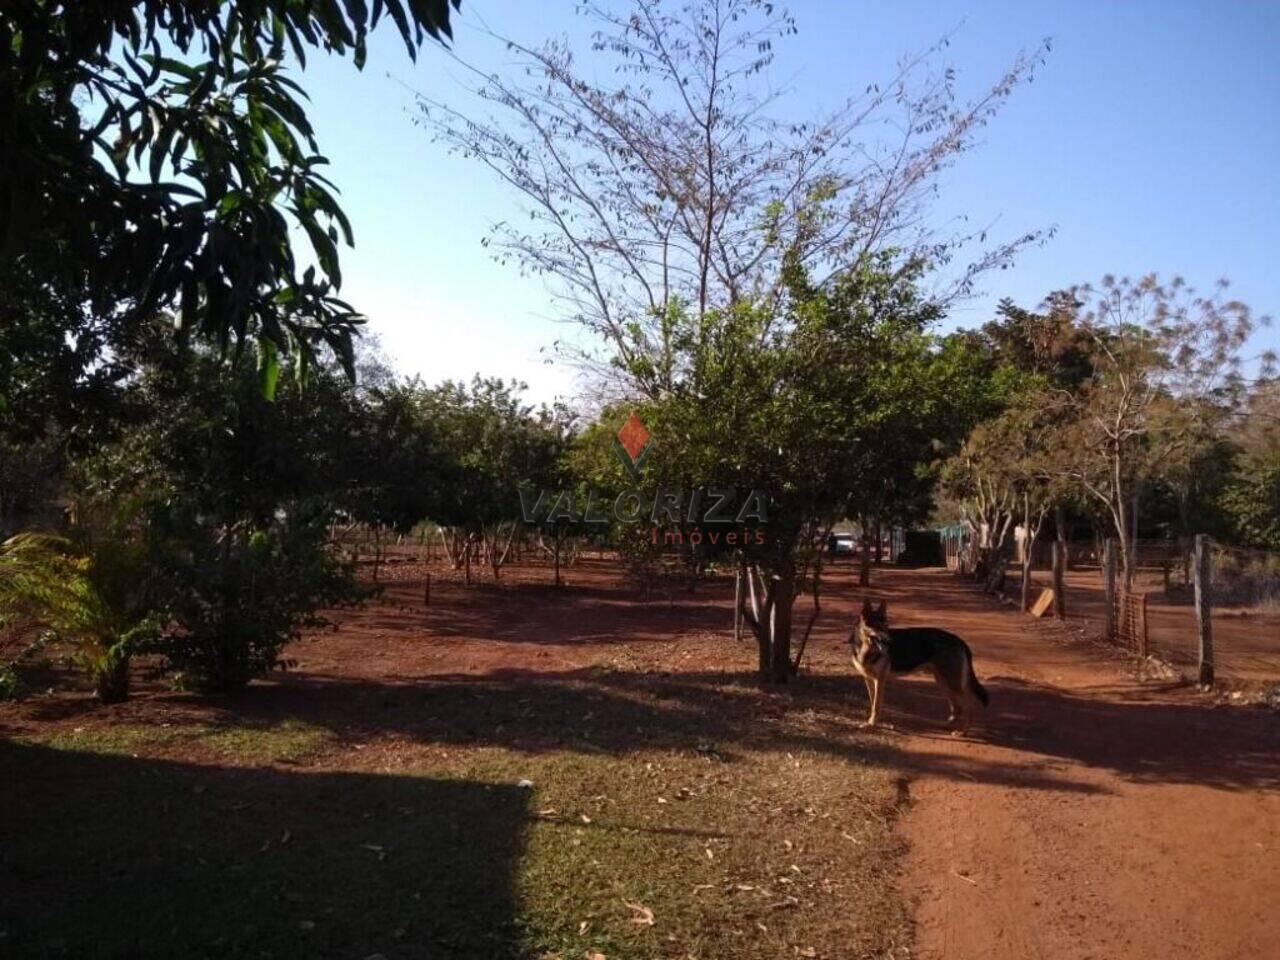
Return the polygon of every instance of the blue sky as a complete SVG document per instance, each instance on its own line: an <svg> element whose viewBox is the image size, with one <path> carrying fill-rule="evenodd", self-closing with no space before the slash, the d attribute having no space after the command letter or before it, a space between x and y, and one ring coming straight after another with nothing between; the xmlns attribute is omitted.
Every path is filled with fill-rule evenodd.
<svg viewBox="0 0 1280 960"><path fill-rule="evenodd" d="M937 2L845 3L798 0L790 4L800 32L780 45L771 81L790 90L788 103L801 117L887 76L895 61L960 26L943 60L959 73L961 90L976 91L999 76L1017 54L1052 36L1054 49L1033 83L1019 90L970 154L945 178L936 216L966 215L1002 235L1056 226L1056 236L1042 247L1025 251L1012 269L985 275L980 295L954 308L943 328L982 324L1002 295L1033 307L1052 289L1116 274L1179 273L1203 289L1224 275L1232 280L1232 293L1265 314L1280 310L1280 3L1079 2L1073 3ZM413 123L412 87L446 100L458 94L459 68L430 46L411 64L395 32L381 26L363 74L341 59L317 56L299 78L313 99L309 112L356 231L356 248L344 252L344 295L366 314L395 366L433 381L481 373L526 380L533 400L574 397L578 390L573 371L546 363L539 350L567 333L542 282L494 263L480 244L491 222L518 214L518 198L474 163L452 156ZM458 54L498 70L506 58L473 30L477 21L524 43L584 30L571 1L521 4L465 0L455 29ZM1280 328L1257 335L1254 350L1280 347Z"/></svg>

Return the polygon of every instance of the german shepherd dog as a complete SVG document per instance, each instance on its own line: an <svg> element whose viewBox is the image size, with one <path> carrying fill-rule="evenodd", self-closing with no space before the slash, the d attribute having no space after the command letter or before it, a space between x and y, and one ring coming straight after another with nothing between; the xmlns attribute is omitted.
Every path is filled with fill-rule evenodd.
<svg viewBox="0 0 1280 960"><path fill-rule="evenodd" d="M927 663L932 667L935 678L951 705L948 721L958 724L953 735L960 735L967 730L974 701L985 707L989 701L988 694L974 673L971 650L962 639L944 630L928 627L889 628L885 601L875 609L869 600L864 602L857 624L849 639L854 667L865 680L871 704L868 725L874 727L879 719L883 688L891 676L909 673Z"/></svg>

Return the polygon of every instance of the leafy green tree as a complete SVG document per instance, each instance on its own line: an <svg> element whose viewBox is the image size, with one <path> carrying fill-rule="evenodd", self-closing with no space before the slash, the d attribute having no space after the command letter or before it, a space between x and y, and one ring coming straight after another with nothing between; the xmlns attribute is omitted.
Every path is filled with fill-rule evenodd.
<svg viewBox="0 0 1280 960"><path fill-rule="evenodd" d="M120 411L128 367L105 348L118 331L116 325L86 310L56 282L24 282L20 277L0 275L0 288L21 289L21 308L0 317L0 532L12 528L22 517L45 512L56 495L69 458L82 454L110 438Z"/></svg>
<svg viewBox="0 0 1280 960"><path fill-rule="evenodd" d="M1137 279L1105 277L1097 288L1079 287L1071 295L1085 305L1078 322L1091 342L1091 375L1076 389L1061 388L1052 392L1063 425L1057 438L1063 477L1099 504L1120 546L1126 588L1131 588L1136 571L1138 497L1142 490L1169 474L1186 471L1180 464L1192 463L1223 429L1243 398L1244 382L1240 372L1240 350L1258 322L1248 305L1227 297L1225 280L1204 296L1189 288L1180 277L1163 284L1154 274Z"/></svg>
<svg viewBox="0 0 1280 960"><path fill-rule="evenodd" d="M435 517L455 475L436 423L422 411L419 391L414 382L390 380L375 386L362 376L360 389L354 390L330 374L324 387L341 398L333 413L344 407L348 425L348 455L335 464L337 477L329 494L334 504L352 519L377 527L388 526L402 535L427 518Z"/></svg>
<svg viewBox="0 0 1280 960"><path fill-rule="evenodd" d="M1233 429L1231 438L1238 451L1232 472L1221 493L1221 503L1231 521L1238 541L1244 545L1280 551L1280 380L1263 380L1254 388L1240 418Z"/></svg>
<svg viewBox="0 0 1280 960"><path fill-rule="evenodd" d="M1273 454L1268 457L1249 461L1227 487L1223 494L1223 503L1233 522L1236 534L1242 544L1280 552L1280 455Z"/></svg>
<svg viewBox="0 0 1280 960"><path fill-rule="evenodd" d="M920 294L920 264L898 265L889 253L869 257L824 285L813 284L797 263L789 266L787 302L780 316L769 303L739 302L726 311L672 315L669 341L675 366L685 372L662 399L644 404L643 415L663 453L659 461L696 486L734 490L741 504L757 488L767 498L767 522L749 524L763 534L760 543L753 534L742 545L749 576L760 581L759 602L746 616L758 638L760 675L773 682L785 682L797 666L792 657L792 609L826 529L861 504L872 502L889 514L917 492L915 486L898 492L897 481L928 461L946 428L945 372L926 328L938 317L939 305Z"/></svg>
<svg viewBox="0 0 1280 960"><path fill-rule="evenodd" d="M367 35L383 17L390 19L413 57L426 38L448 37L454 0L251 0L226 4L199 0L13 0L0 13L0 123L7 141L0 170L0 329L26 313L31 287L54 280L79 302L61 318L70 325L81 310L108 321L145 320L159 311L173 311L181 331L197 333L222 347L257 340L267 383L273 382L280 352L292 351L304 359L325 343L350 367L351 337L360 319L336 294L341 284L338 245L352 242L351 228L321 170L324 164L303 107L304 93L283 67L289 55L303 67L310 49L351 56L358 68L365 63ZM299 270L292 234L304 232L320 269Z"/></svg>
<svg viewBox="0 0 1280 960"><path fill-rule="evenodd" d="M154 352L142 358L121 437L80 466L84 497L90 504L135 504L138 527L146 533L149 569L167 628L155 647L183 685L203 689L225 689L241 685L279 663L280 650L306 627L324 622L318 611L357 600L361 595L349 571L326 549L327 527L335 513L368 502L352 469L375 458L360 454L361 421L351 385L333 371L316 371L310 386L289 381L271 403L262 394L256 369L245 357L228 365L208 350L173 350L159 333Z"/></svg>
<svg viewBox="0 0 1280 960"><path fill-rule="evenodd" d="M522 520L521 488L551 489L560 481L560 461L574 417L563 407L534 408L522 401L523 383L476 377L469 386L450 381L429 389L419 388L418 399L422 417L437 430L447 465L448 477L432 518L452 531L449 547L456 566L469 566L473 546L480 545L497 580Z"/></svg>
<svg viewBox="0 0 1280 960"><path fill-rule="evenodd" d="M1030 311L1004 297L996 307L997 318L982 327L979 336L987 345L994 362L1001 367L1043 385L1070 389L1079 386L1092 376L1094 368L1094 341L1079 322L1079 310L1083 305L1071 291L1055 291L1047 297L1040 312Z"/></svg>
<svg viewBox="0 0 1280 960"><path fill-rule="evenodd" d="M999 415L976 425L960 450L943 465L942 480L972 532L975 574L987 577L989 587L1000 580L1010 553L1015 524L1021 528L1021 602L1024 609L1028 606L1033 553L1047 515L1067 497L1067 482L1062 478L1061 451L1056 444L1062 425L1060 412L1042 392L1033 390L1013 398Z"/></svg>

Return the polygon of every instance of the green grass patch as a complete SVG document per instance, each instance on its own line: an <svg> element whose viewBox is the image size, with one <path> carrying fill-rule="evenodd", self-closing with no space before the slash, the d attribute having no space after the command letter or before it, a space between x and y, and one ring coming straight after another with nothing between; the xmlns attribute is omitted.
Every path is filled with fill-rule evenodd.
<svg viewBox="0 0 1280 960"><path fill-rule="evenodd" d="M199 739L202 744L215 752L244 761L265 762L292 762L300 760L319 751L334 740L333 734L325 728L290 719L271 726L236 726L215 728Z"/></svg>
<svg viewBox="0 0 1280 960"><path fill-rule="evenodd" d="M346 716L317 713L359 730L359 747L305 722L149 725L117 723L18 743L0 740L0 765L22 789L0 793L0 821L12 839L0 852L0 920L0 949L25 957L369 958L396 960L778 960L904 956L910 935L908 910L896 887L899 776L882 741L857 729L846 712L842 687L811 681L802 701L773 696L733 679L608 671L564 682L463 680L397 694L395 716L385 713L386 698L353 701Z"/></svg>
<svg viewBox="0 0 1280 960"><path fill-rule="evenodd" d="M886 771L829 756L759 750L725 761L710 751L645 750L623 755L564 750L534 755L492 746L463 751L395 773L314 772L305 767L222 766L127 754L128 749L191 735L190 728L115 728L112 737L58 737L56 745L0 741L0 762L24 783L20 804L13 790L0 808L12 838L0 860L0 884L16 894L0 903L0 927L6 947L25 957L111 957L130 956L471 958L478 960L705 958L720 960L884 956L907 939L908 916L892 885L894 792ZM311 742L309 730L202 733L205 747L275 756Z"/></svg>
<svg viewBox="0 0 1280 960"><path fill-rule="evenodd" d="M731 762L695 753L650 750L623 757L570 753L528 757L492 750L470 765L467 776L514 783L527 778L531 817L515 879L522 956L554 958L719 958L723 960L775 960L782 957L877 957L908 941L909 918L895 889L892 867L897 849L891 831L896 793L886 772L830 758L777 752L753 753Z"/></svg>
<svg viewBox="0 0 1280 960"><path fill-rule="evenodd" d="M275 724L232 725L190 724L157 725L120 723L105 726L89 727L22 738L22 742L62 751L131 756L158 750L185 749L204 750L228 760L254 763L295 762L317 752L333 741L333 736L327 729L291 718Z"/></svg>

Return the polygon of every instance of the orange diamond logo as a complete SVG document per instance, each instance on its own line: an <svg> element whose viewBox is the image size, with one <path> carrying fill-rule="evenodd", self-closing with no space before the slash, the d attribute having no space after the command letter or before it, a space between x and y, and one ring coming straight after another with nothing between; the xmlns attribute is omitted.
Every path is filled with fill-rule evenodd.
<svg viewBox="0 0 1280 960"><path fill-rule="evenodd" d="M639 467L651 445L651 435L637 415L633 411L618 433L617 437L618 445L628 458L625 462L633 471Z"/></svg>

